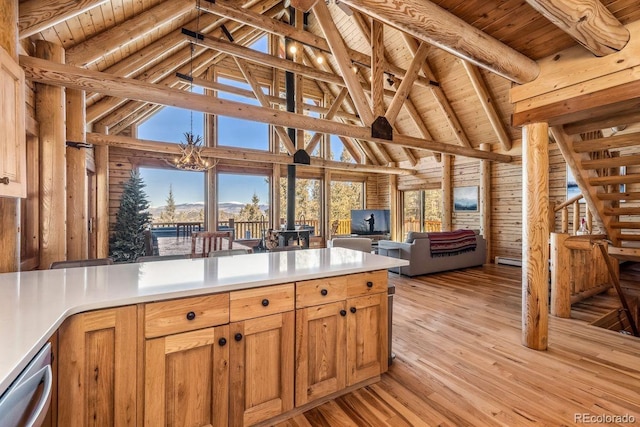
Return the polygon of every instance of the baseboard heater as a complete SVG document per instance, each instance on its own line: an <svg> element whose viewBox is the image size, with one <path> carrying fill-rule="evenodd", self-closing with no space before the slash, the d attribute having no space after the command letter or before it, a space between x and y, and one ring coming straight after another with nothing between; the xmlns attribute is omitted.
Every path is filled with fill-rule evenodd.
<svg viewBox="0 0 640 427"><path fill-rule="evenodd" d="M522 260L518 258L512 258L495 256L495 264L499 264L506 265L522 267Z"/></svg>

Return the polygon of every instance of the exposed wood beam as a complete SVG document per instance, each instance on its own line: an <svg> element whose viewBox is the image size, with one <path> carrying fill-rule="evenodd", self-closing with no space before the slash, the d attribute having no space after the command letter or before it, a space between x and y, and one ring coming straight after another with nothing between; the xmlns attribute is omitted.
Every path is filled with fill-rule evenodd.
<svg viewBox="0 0 640 427"><path fill-rule="evenodd" d="M400 84L393 99L387 109L385 116L390 124L394 124L402 107L403 106L411 91L414 82L427 56L430 47L425 43L420 43L420 45L415 53L411 63L407 71L407 74Z"/></svg>
<svg viewBox="0 0 640 427"><path fill-rule="evenodd" d="M630 39L630 33L606 7L598 0L526 0L528 4L573 38L596 56L604 56L622 50Z"/></svg>
<svg viewBox="0 0 640 427"><path fill-rule="evenodd" d="M371 40L374 38L375 34L370 24L371 20L363 15L359 12L354 12L353 15L354 20L360 32L370 45L373 46ZM419 162L414 155L408 148L404 147L401 149L413 167ZM416 124L416 126L426 128L419 114L415 115L409 115ZM383 63L386 63L386 53L384 48L384 44L381 44L381 48L382 52L379 54ZM422 134L422 138L432 139L428 130L426 134ZM385 114L381 111L374 114L379 117ZM413 107L415 112L417 112L412 102L410 107ZM378 25L383 25L378 21L373 21L378 23ZM410 102L407 95L406 102ZM396 93L393 98L394 100L398 93ZM401 80L396 78L394 82ZM380 104L381 110L384 104ZM372 59L372 63L377 62ZM376 77L371 80L376 80ZM434 155L434 153L430 153L429 154Z"/></svg>
<svg viewBox="0 0 640 427"><path fill-rule="evenodd" d="M343 40L332 18L327 6L325 2L317 2L313 7L313 11L318 23L322 30L346 85L350 95L355 104L357 111L365 126L369 126L374 122L374 117L368 101L357 77L352 71L352 63Z"/></svg>
<svg viewBox="0 0 640 427"><path fill-rule="evenodd" d="M167 0L152 8L124 22L98 34L66 51L66 62L79 66L86 66L105 56L142 37L173 19L193 9L194 5L193 0Z"/></svg>
<svg viewBox="0 0 640 427"><path fill-rule="evenodd" d="M525 83L534 80L540 71L536 62L518 52L429 1L413 0L405 0L398 2L387 0L340 0L345 4L366 14L382 21L423 41L436 46L456 56L470 61L482 67L517 83Z"/></svg>
<svg viewBox="0 0 640 427"><path fill-rule="evenodd" d="M329 45L325 39L308 31L301 31L291 26L279 21L272 19L265 15L261 15L252 11L238 8L235 4L225 0L218 0L214 3L206 2L201 4L200 9L207 12L226 17L235 21L243 23L279 36L285 37L311 47L327 53L331 52ZM347 49L349 57L352 61L362 65L370 66L371 62L371 57L358 51L351 49ZM393 64L388 63L384 63L384 71L402 79L407 71ZM436 83L420 76L416 79L416 84L427 87Z"/></svg>
<svg viewBox="0 0 640 427"><path fill-rule="evenodd" d="M381 164L374 152L372 148L368 142L355 139L350 139L354 145L360 148L365 158L369 160L372 164L377 165ZM308 63L315 67L321 68L325 70L328 70L333 73L333 69L330 63L326 61L319 65L317 61L312 60L308 57L308 53L305 51ZM318 86L323 93L335 95L335 94L331 87L326 82L315 80L316 85ZM352 111L356 110L352 100L346 96L345 101L347 105ZM355 120L348 123L352 123L356 122L359 123L362 121L358 118ZM341 122L346 123L348 122L342 118ZM340 137L343 142L344 143L343 137Z"/></svg>
<svg viewBox="0 0 640 427"><path fill-rule="evenodd" d="M445 119L449 125L460 145L468 147L471 147L471 143L468 138L461 124L446 95L440 85L432 85L428 88L440 108ZM415 39L407 34L403 33L403 38L407 47L414 56L416 54L420 43ZM426 59L422 66L422 70L425 75L428 78L435 81L436 79L434 74Z"/></svg>
<svg viewBox="0 0 640 427"><path fill-rule="evenodd" d="M163 154L180 155L180 150L177 144L150 140L146 140L114 135L106 135L98 133L87 133L87 142L96 145L102 145ZM283 164L293 164L293 159L290 155L269 153L256 150L238 150L234 148L210 147L204 147L201 153L203 157L220 159L237 160L248 162ZM339 170L398 175L415 175L415 170L393 167L347 163L320 159L313 157L310 166Z"/></svg>
<svg viewBox="0 0 640 427"><path fill-rule="evenodd" d="M324 118L327 120L333 120L335 116L340 108L348 92L347 88L343 88L338 95L334 100L330 108L326 114ZM315 133L307 145L305 149L308 153L312 153L315 148L320 141L323 135L322 133Z"/></svg>
<svg viewBox="0 0 640 427"><path fill-rule="evenodd" d="M398 191L410 191L431 190L438 190L442 188L442 182L428 182L426 181L421 183L403 184L398 184Z"/></svg>
<svg viewBox="0 0 640 427"><path fill-rule="evenodd" d="M172 68L171 73L156 83L170 87L174 87L183 81L176 76L175 72L188 75L193 72L194 75L199 75L212 63L220 58L221 53L205 49L203 52L201 47L196 47L193 57L193 63L190 61L177 70ZM117 109L118 110L111 109L109 115L100 120L106 125L113 130L113 126L142 107L141 103L135 102L129 102ZM257 31L249 27L242 27L233 32L234 37L239 41L249 40ZM154 67L150 76L163 72L163 70ZM88 117L93 117L93 105L88 112ZM188 55L188 51L183 52ZM116 102L113 99L111 103Z"/></svg>
<svg viewBox="0 0 640 427"><path fill-rule="evenodd" d="M514 126L519 126L529 123L541 121L547 121L550 125L554 126L583 121L597 120L606 117L610 117L636 110L640 99L640 79L632 82L582 95L578 95L568 99L562 99L552 103L527 110L518 109L516 105L512 121Z"/></svg>
<svg viewBox="0 0 640 427"><path fill-rule="evenodd" d="M253 91L217 82L211 81L197 77L193 77L193 84L204 88L224 92L241 96L248 98L255 99ZM357 116L340 110L341 103L336 106L332 104L331 108L326 108L309 103L305 103L302 108L306 111L313 112L325 115L325 118L330 119L334 117L339 117L351 120L357 120ZM270 103L281 106L285 105L286 100L276 96L266 95ZM336 110L331 116L331 118L328 117L332 109ZM343 87L341 93L343 92L347 95L347 90Z"/></svg>
<svg viewBox="0 0 640 427"><path fill-rule="evenodd" d="M252 88L254 94L262 107L271 108L270 103L248 65L242 59L234 58L237 65L248 83ZM282 126L274 126L275 131L280 140L284 145L290 155L294 154L296 150L295 146L288 134L286 129Z"/></svg>
<svg viewBox="0 0 640 427"><path fill-rule="evenodd" d="M483 109L498 139L506 151L510 150L512 146L512 142L505 127L496 110L495 104L493 100L486 84L478 68L474 65L464 60L460 60L468 76L477 95Z"/></svg>
<svg viewBox="0 0 640 427"><path fill-rule="evenodd" d="M28 0L20 3L19 8L19 19L18 26L20 39L24 39L64 21L105 3L110 0L62 0L42 2L41 0Z"/></svg>
<svg viewBox="0 0 640 427"><path fill-rule="evenodd" d="M342 78L335 74L326 72L291 61L286 59L280 58L220 39L215 39L205 36L202 40L193 38L185 35L186 39L205 47L266 66L272 67L302 75L312 79L316 79L330 83L344 86L345 84Z"/></svg>
<svg viewBox="0 0 640 427"><path fill-rule="evenodd" d="M259 122L339 135L385 144L389 144L419 149L424 149L474 158L479 158L510 163L511 156L495 153L491 153L448 144L428 141L404 135L396 135L392 141L372 137L370 128L343 124L332 121L295 114L192 93L94 71L27 56L20 56L20 63L24 70L26 78L36 82L75 89L102 92L109 95L208 113L240 118Z"/></svg>

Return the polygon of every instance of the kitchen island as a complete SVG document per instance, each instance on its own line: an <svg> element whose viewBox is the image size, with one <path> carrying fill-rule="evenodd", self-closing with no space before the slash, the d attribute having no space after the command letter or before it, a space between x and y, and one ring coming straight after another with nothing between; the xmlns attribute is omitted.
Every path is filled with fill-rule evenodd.
<svg viewBox="0 0 640 427"><path fill-rule="evenodd" d="M377 278L384 277L386 293L386 269L406 265L406 261L340 248L263 253L214 258L177 260L146 263L0 274L0 395L7 388L29 361L66 320L79 313L127 306L140 309L138 330L145 336L136 338L135 342L147 344L146 352L150 354L153 342L166 326L161 319L154 323L152 308L161 315L176 301L189 301L193 297L224 296L231 301L231 320L250 320L252 309L240 304L251 299L238 291L251 292L255 287L260 295L268 295L275 285L290 285L291 290L276 288L283 301L290 301L291 319L296 318L312 314L302 310L338 304L345 305L349 298L363 297L354 281L365 280L362 285L366 292L382 289L360 275L377 271ZM305 328L296 319L296 336ZM268 313L276 312L277 302L272 302ZM251 416L245 415L245 424L253 424ZM188 318L201 312L194 310L187 313ZM269 305L268 298L262 297L262 306ZM234 306L234 294L240 302ZM229 320L229 302L225 314ZM376 331L375 336L382 335L382 331ZM60 352L67 351L61 344ZM208 329L200 329L198 333L203 333ZM151 332L154 327L160 332ZM386 302L383 308L386 314Z"/></svg>

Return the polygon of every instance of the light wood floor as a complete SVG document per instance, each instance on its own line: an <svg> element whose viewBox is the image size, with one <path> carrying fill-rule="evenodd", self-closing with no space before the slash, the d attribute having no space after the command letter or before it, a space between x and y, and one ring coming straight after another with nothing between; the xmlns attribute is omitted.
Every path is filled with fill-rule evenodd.
<svg viewBox="0 0 640 427"><path fill-rule="evenodd" d="M521 345L521 268L489 265L484 267L410 279L390 273L390 279L396 286L393 347L397 356L393 365L378 383L325 404L278 425L283 426L527 426L557 426L580 425L573 414L610 415L629 415L635 417L635 423L619 425L640 425L640 339L597 328L577 320L550 318L549 349L545 353L531 350ZM612 422L597 425L618 425Z"/></svg>

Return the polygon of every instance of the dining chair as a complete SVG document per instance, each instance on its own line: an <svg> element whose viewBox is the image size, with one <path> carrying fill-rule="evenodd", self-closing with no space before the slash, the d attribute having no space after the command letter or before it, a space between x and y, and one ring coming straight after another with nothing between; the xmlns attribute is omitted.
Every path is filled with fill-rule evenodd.
<svg viewBox="0 0 640 427"><path fill-rule="evenodd" d="M191 254L174 254L170 255L159 255L139 256L136 260L136 262L150 262L170 260L187 259L191 258Z"/></svg>
<svg viewBox="0 0 640 427"><path fill-rule="evenodd" d="M208 256L211 257L218 257L234 255L248 254L251 253L251 249L240 248L236 248L238 249L226 249L215 251L211 251Z"/></svg>
<svg viewBox="0 0 640 427"><path fill-rule="evenodd" d="M195 258L202 257L208 257L211 252L228 249L233 249L233 236L231 231L206 231L204 232L193 232L192 234L191 257Z"/></svg>
<svg viewBox="0 0 640 427"><path fill-rule="evenodd" d="M79 267L111 265L115 262L110 258L97 258L95 259L69 260L52 262L49 269L57 269Z"/></svg>

